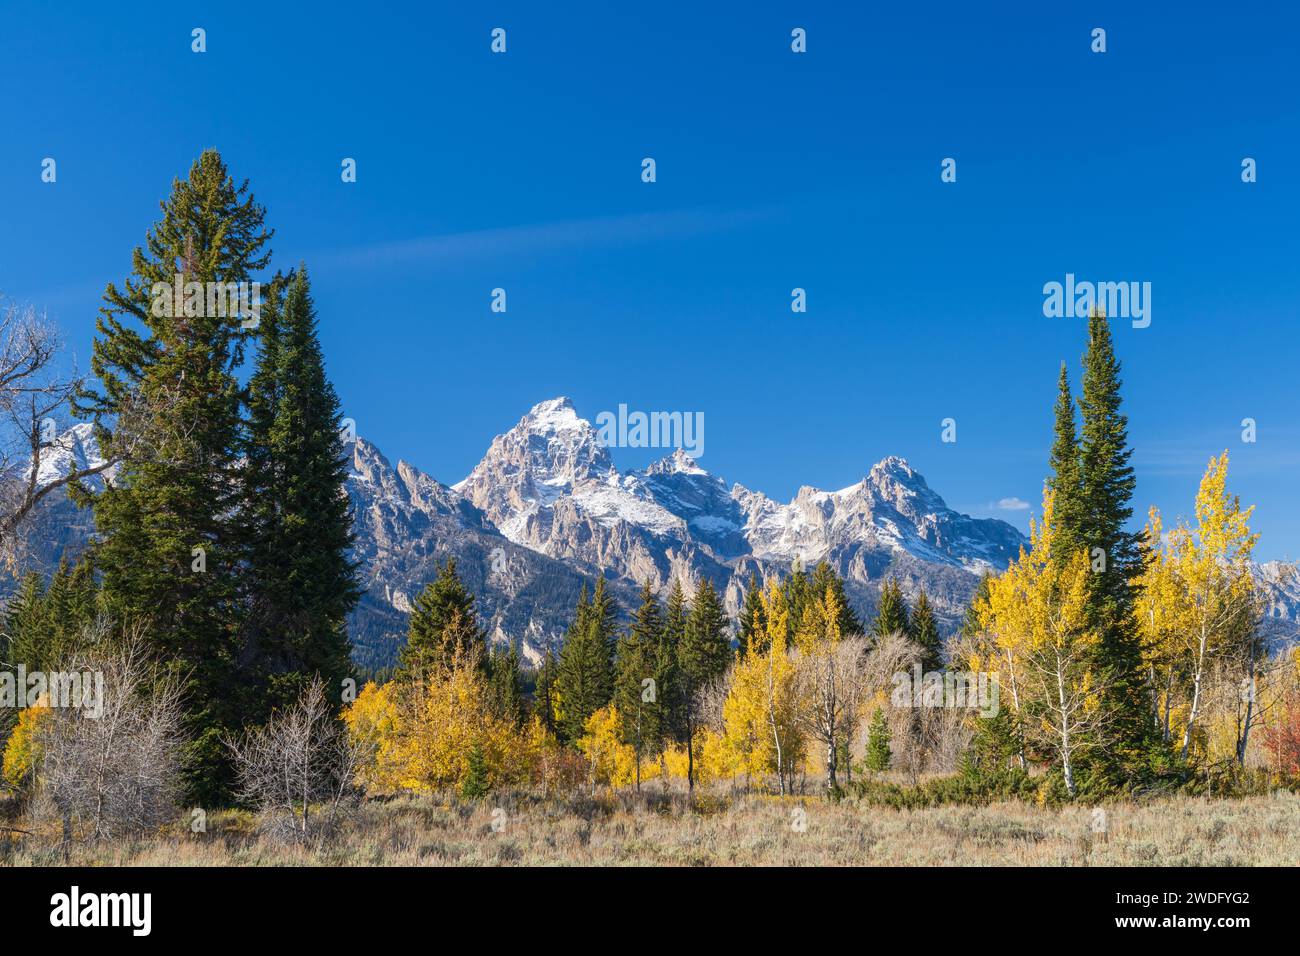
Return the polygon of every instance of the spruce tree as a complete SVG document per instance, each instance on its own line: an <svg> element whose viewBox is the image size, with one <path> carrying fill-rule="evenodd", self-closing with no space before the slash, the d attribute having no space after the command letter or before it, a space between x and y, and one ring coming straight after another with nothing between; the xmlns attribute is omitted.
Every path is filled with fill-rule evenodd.
<svg viewBox="0 0 1300 956"><path fill-rule="evenodd" d="M239 584L243 547L240 510L241 390L236 376L248 333L245 316L226 314L205 291L251 280L270 262L264 210L243 185L236 185L216 150L207 150L196 161L185 180L176 180L159 219L133 254L132 272L121 288L111 283L104 293L90 365L100 385L77 396L76 412L95 419L97 437L106 454L127 456L114 483L93 497L97 539L93 547L107 609L117 622L147 622L149 638L160 657L186 681L186 748L181 761L190 800L216 806L227 798L232 777L223 738L237 727L248 703L240 696L236 668L242 613ZM74 495L82 503L89 497L83 488Z"/></svg>
<svg viewBox="0 0 1300 956"><path fill-rule="evenodd" d="M892 577L881 585L876 615L871 632L877 639L894 633L907 635L910 631L908 610L900 587L896 579Z"/></svg>
<svg viewBox="0 0 1300 956"><path fill-rule="evenodd" d="M821 561L814 569L811 579L811 590L817 601L822 601L828 588L834 593L840 607L839 630L841 635L860 635L864 632L863 624L849 602L844 581L831 567L826 561Z"/></svg>
<svg viewBox="0 0 1300 956"><path fill-rule="evenodd" d="M688 789L693 790L694 780L693 738L697 723L697 693L711 682L723 677L733 657L728 634L728 618L716 591L708 579L702 579L696 589L682 642L679 647L678 657L684 719L684 733L688 757Z"/></svg>
<svg viewBox="0 0 1300 956"><path fill-rule="evenodd" d="M249 430L244 478L249 530L249 584L251 599L247 661L251 662L250 684L259 689L264 711L289 704L314 675L321 676L332 693L340 693L343 680L351 671L346 619L361 592L355 577L356 565L347 555L353 543L350 501L346 495L347 451L340 436L341 416L339 401L325 373L307 272L302 266L286 281L283 297L275 290L264 308L259 330L261 348L249 388Z"/></svg>
<svg viewBox="0 0 1300 956"><path fill-rule="evenodd" d="M613 695L614 624L617 612L613 599L608 593L605 579L601 576L590 600L584 585L574 620L567 633L559 656L555 686L561 707L560 733L567 742L574 743L584 734L586 722L592 714L609 703Z"/></svg>
<svg viewBox="0 0 1300 956"><path fill-rule="evenodd" d="M923 649L922 666L923 672L940 671L943 667L943 644L939 634L937 622L934 616L932 607L924 590L920 590L910 618L910 638Z"/></svg>
<svg viewBox="0 0 1300 956"><path fill-rule="evenodd" d="M556 700L555 691L558 668L558 660L552 649L548 647L542 661L536 672L531 712L541 720L543 725L549 733L558 735L559 731L556 720Z"/></svg>
<svg viewBox="0 0 1300 956"><path fill-rule="evenodd" d="M616 655L614 701L619 713L621 740L633 747L636 755L636 787L640 788L640 770L643 757L656 752L668 724L662 698L660 650L663 639L663 625L658 601L651 583L647 580L642 587L639 606L626 633L618 642ZM646 680L654 681L652 685L645 685Z"/></svg>
<svg viewBox="0 0 1300 956"><path fill-rule="evenodd" d="M755 574L751 572L749 583L746 589L744 604L741 612L738 633L738 656L745 657L753 648L761 651L766 639L766 618L761 596L761 587Z"/></svg>
<svg viewBox="0 0 1300 956"><path fill-rule="evenodd" d="M1141 534L1127 529L1133 513L1130 501L1137 482L1130 461L1126 416L1121 412L1120 364L1114 353L1109 322L1098 309L1089 317L1089 343L1083 362L1080 450L1080 543L1094 558L1094 573L1091 577L1090 619L1101 635L1100 661L1105 670L1105 703L1113 712L1112 732L1117 746L1109 750L1117 779L1142 759L1142 751L1150 744L1153 724L1149 697L1143 685L1142 650L1133 615L1136 582L1144 563Z"/></svg>
<svg viewBox="0 0 1300 956"><path fill-rule="evenodd" d="M489 772L485 754L481 745L476 742L471 748L467 756L467 762L466 773L461 785L461 796L467 800L477 800L487 795L490 790Z"/></svg>
<svg viewBox="0 0 1300 956"><path fill-rule="evenodd" d="M518 726L522 724L524 717L524 707L522 677L519 654L513 643L505 649L490 652L488 656L488 683L493 711L500 717Z"/></svg>
<svg viewBox="0 0 1300 956"><path fill-rule="evenodd" d="M1058 529L1058 540L1062 545L1059 560L1066 561L1081 546L1082 522L1081 452L1076 428L1075 405L1071 393L1066 365L1062 362L1058 383L1058 392L1054 413L1054 439L1049 461L1051 472L1047 484L1055 492L1054 507L1054 520Z"/></svg>
<svg viewBox="0 0 1300 956"><path fill-rule="evenodd" d="M804 609L814 597L809 576L804 569L801 559L795 559L791 574L781 583L788 608L792 631L803 618ZM822 595L816 595L818 600Z"/></svg>
<svg viewBox="0 0 1300 956"><path fill-rule="evenodd" d="M479 624L473 596L465 587L458 576L454 557L449 557L439 570L438 576L418 596L413 604L408 624L408 639L400 654L399 672L404 678L418 677L429 669L450 667L458 653L473 661L487 673L486 637Z"/></svg>
<svg viewBox="0 0 1300 956"><path fill-rule="evenodd" d="M866 755L866 765L868 769L877 772L888 770L892 757L890 742L891 738L888 726L881 708L877 707L874 712L869 728L869 737Z"/></svg>

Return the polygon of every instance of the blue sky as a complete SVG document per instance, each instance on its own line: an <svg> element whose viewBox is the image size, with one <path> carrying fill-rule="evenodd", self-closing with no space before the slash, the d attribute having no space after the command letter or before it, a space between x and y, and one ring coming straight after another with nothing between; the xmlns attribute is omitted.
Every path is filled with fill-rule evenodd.
<svg viewBox="0 0 1300 956"><path fill-rule="evenodd" d="M1028 512L998 509L1000 499L1039 502L1058 366L1069 360L1076 383L1084 320L1044 318L1042 284L1065 277L1152 282L1151 327L1116 326L1139 483L1135 506L1186 514L1208 456L1230 450L1230 483L1256 510L1260 557L1300 557L1297 257L1300 61L1293 49L1300 18L1288 5L1174 7L1158 14L1117 3L892 5L850 11L837 4L519 4L157 4L56 6L0 5L0 292L50 310L84 364L103 285L122 279L173 178L214 145L268 208L278 266L310 265L330 374L361 433L448 483L464 477L491 440L538 400L566 393L587 418L616 407L704 412L708 470L785 500L802 484L843 488L887 454L904 455L956 509L1024 524ZM620 466L641 466L657 453L617 450ZM507 54L488 51L492 28L507 29ZM507 289L508 313L488 311L493 287ZM790 52L791 28L807 29L808 53ZM807 314L789 311L793 287L807 288ZM58 183L40 182L40 161L57 158ZM340 182L341 158L357 159L358 182ZM191 53L190 30L206 28L208 53ZM1258 183L1241 183L1242 158L1258 160ZM641 159L656 158L658 182L640 182ZM1090 52L1092 28L1107 29L1107 53ZM942 158L957 159L957 183L940 182ZM1258 420L1258 442L1241 442L1242 418ZM957 419L957 443L940 442L943 418Z"/></svg>

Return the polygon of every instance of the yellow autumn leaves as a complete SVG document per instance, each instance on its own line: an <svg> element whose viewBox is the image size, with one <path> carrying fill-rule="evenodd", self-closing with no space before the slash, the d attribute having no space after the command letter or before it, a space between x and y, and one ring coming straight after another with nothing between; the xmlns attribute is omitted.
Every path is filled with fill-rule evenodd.
<svg viewBox="0 0 1300 956"><path fill-rule="evenodd" d="M369 682L352 705L344 711L344 719L354 741L362 745L367 756L359 781L373 793L438 792L462 786L470 773L471 753L482 754L491 786L526 785L533 782L546 748L558 746L535 718L521 726L492 712L487 684L481 669L466 656L458 655L449 667L437 669L420 680L392 681L381 686Z"/></svg>

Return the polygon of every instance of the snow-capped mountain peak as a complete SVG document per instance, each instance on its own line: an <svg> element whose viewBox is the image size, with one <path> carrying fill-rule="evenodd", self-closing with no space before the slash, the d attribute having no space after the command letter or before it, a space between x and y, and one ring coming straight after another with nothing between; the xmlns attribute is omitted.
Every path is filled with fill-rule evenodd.
<svg viewBox="0 0 1300 956"><path fill-rule="evenodd" d="M43 487L64 479L74 472L100 466L105 462L91 423L83 422L71 426L58 435L47 445L42 448L37 476L37 485ZM103 486L99 474L86 479L86 484L96 491ZM30 462L24 473L24 480L30 473Z"/></svg>

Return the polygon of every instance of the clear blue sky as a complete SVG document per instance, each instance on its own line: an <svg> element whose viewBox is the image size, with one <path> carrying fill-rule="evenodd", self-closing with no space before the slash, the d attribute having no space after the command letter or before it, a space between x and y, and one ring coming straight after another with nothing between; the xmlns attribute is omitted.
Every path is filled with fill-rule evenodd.
<svg viewBox="0 0 1300 956"><path fill-rule="evenodd" d="M842 488L887 454L904 455L956 509L1023 523L1027 512L998 510L999 499L1039 502L1060 360L1077 369L1085 323L1042 316L1042 284L1065 277L1152 282L1152 326L1117 329L1139 479L1136 507L1186 513L1207 457L1228 447L1233 487L1257 507L1261 557L1300 556L1300 421L1297 417L1300 170L1300 18L1292 4L1162 6L1159 14L1110 3L928 4L643 4L377 4L87 4L7 3L0 7L0 291L50 309L84 363L100 291L121 278L169 186L206 146L216 146L269 210L277 265L310 265L330 372L361 433L450 484L468 472L492 438L538 400L567 393L586 417L614 408L704 411L708 469L784 500L802 484ZM489 291L507 288L509 313L489 312ZM808 289L808 313L790 313L792 287ZM490 30L507 29L507 54L489 53ZM357 158L358 183L340 182L342 157ZM58 183L40 183L40 161L57 158ZM940 420L958 420L957 444L940 443ZM1108 53L1090 53L1090 30L1106 28ZM807 28L808 54L788 48L794 26ZM1258 419L1258 443L1242 444L1239 422ZM958 182L940 183L942 158L957 158ZM658 183L639 181L644 156L657 159ZM620 466L641 466L652 453L617 451ZM189 51L194 26L207 29L207 54ZM1240 182L1245 156L1258 160L1258 184Z"/></svg>

